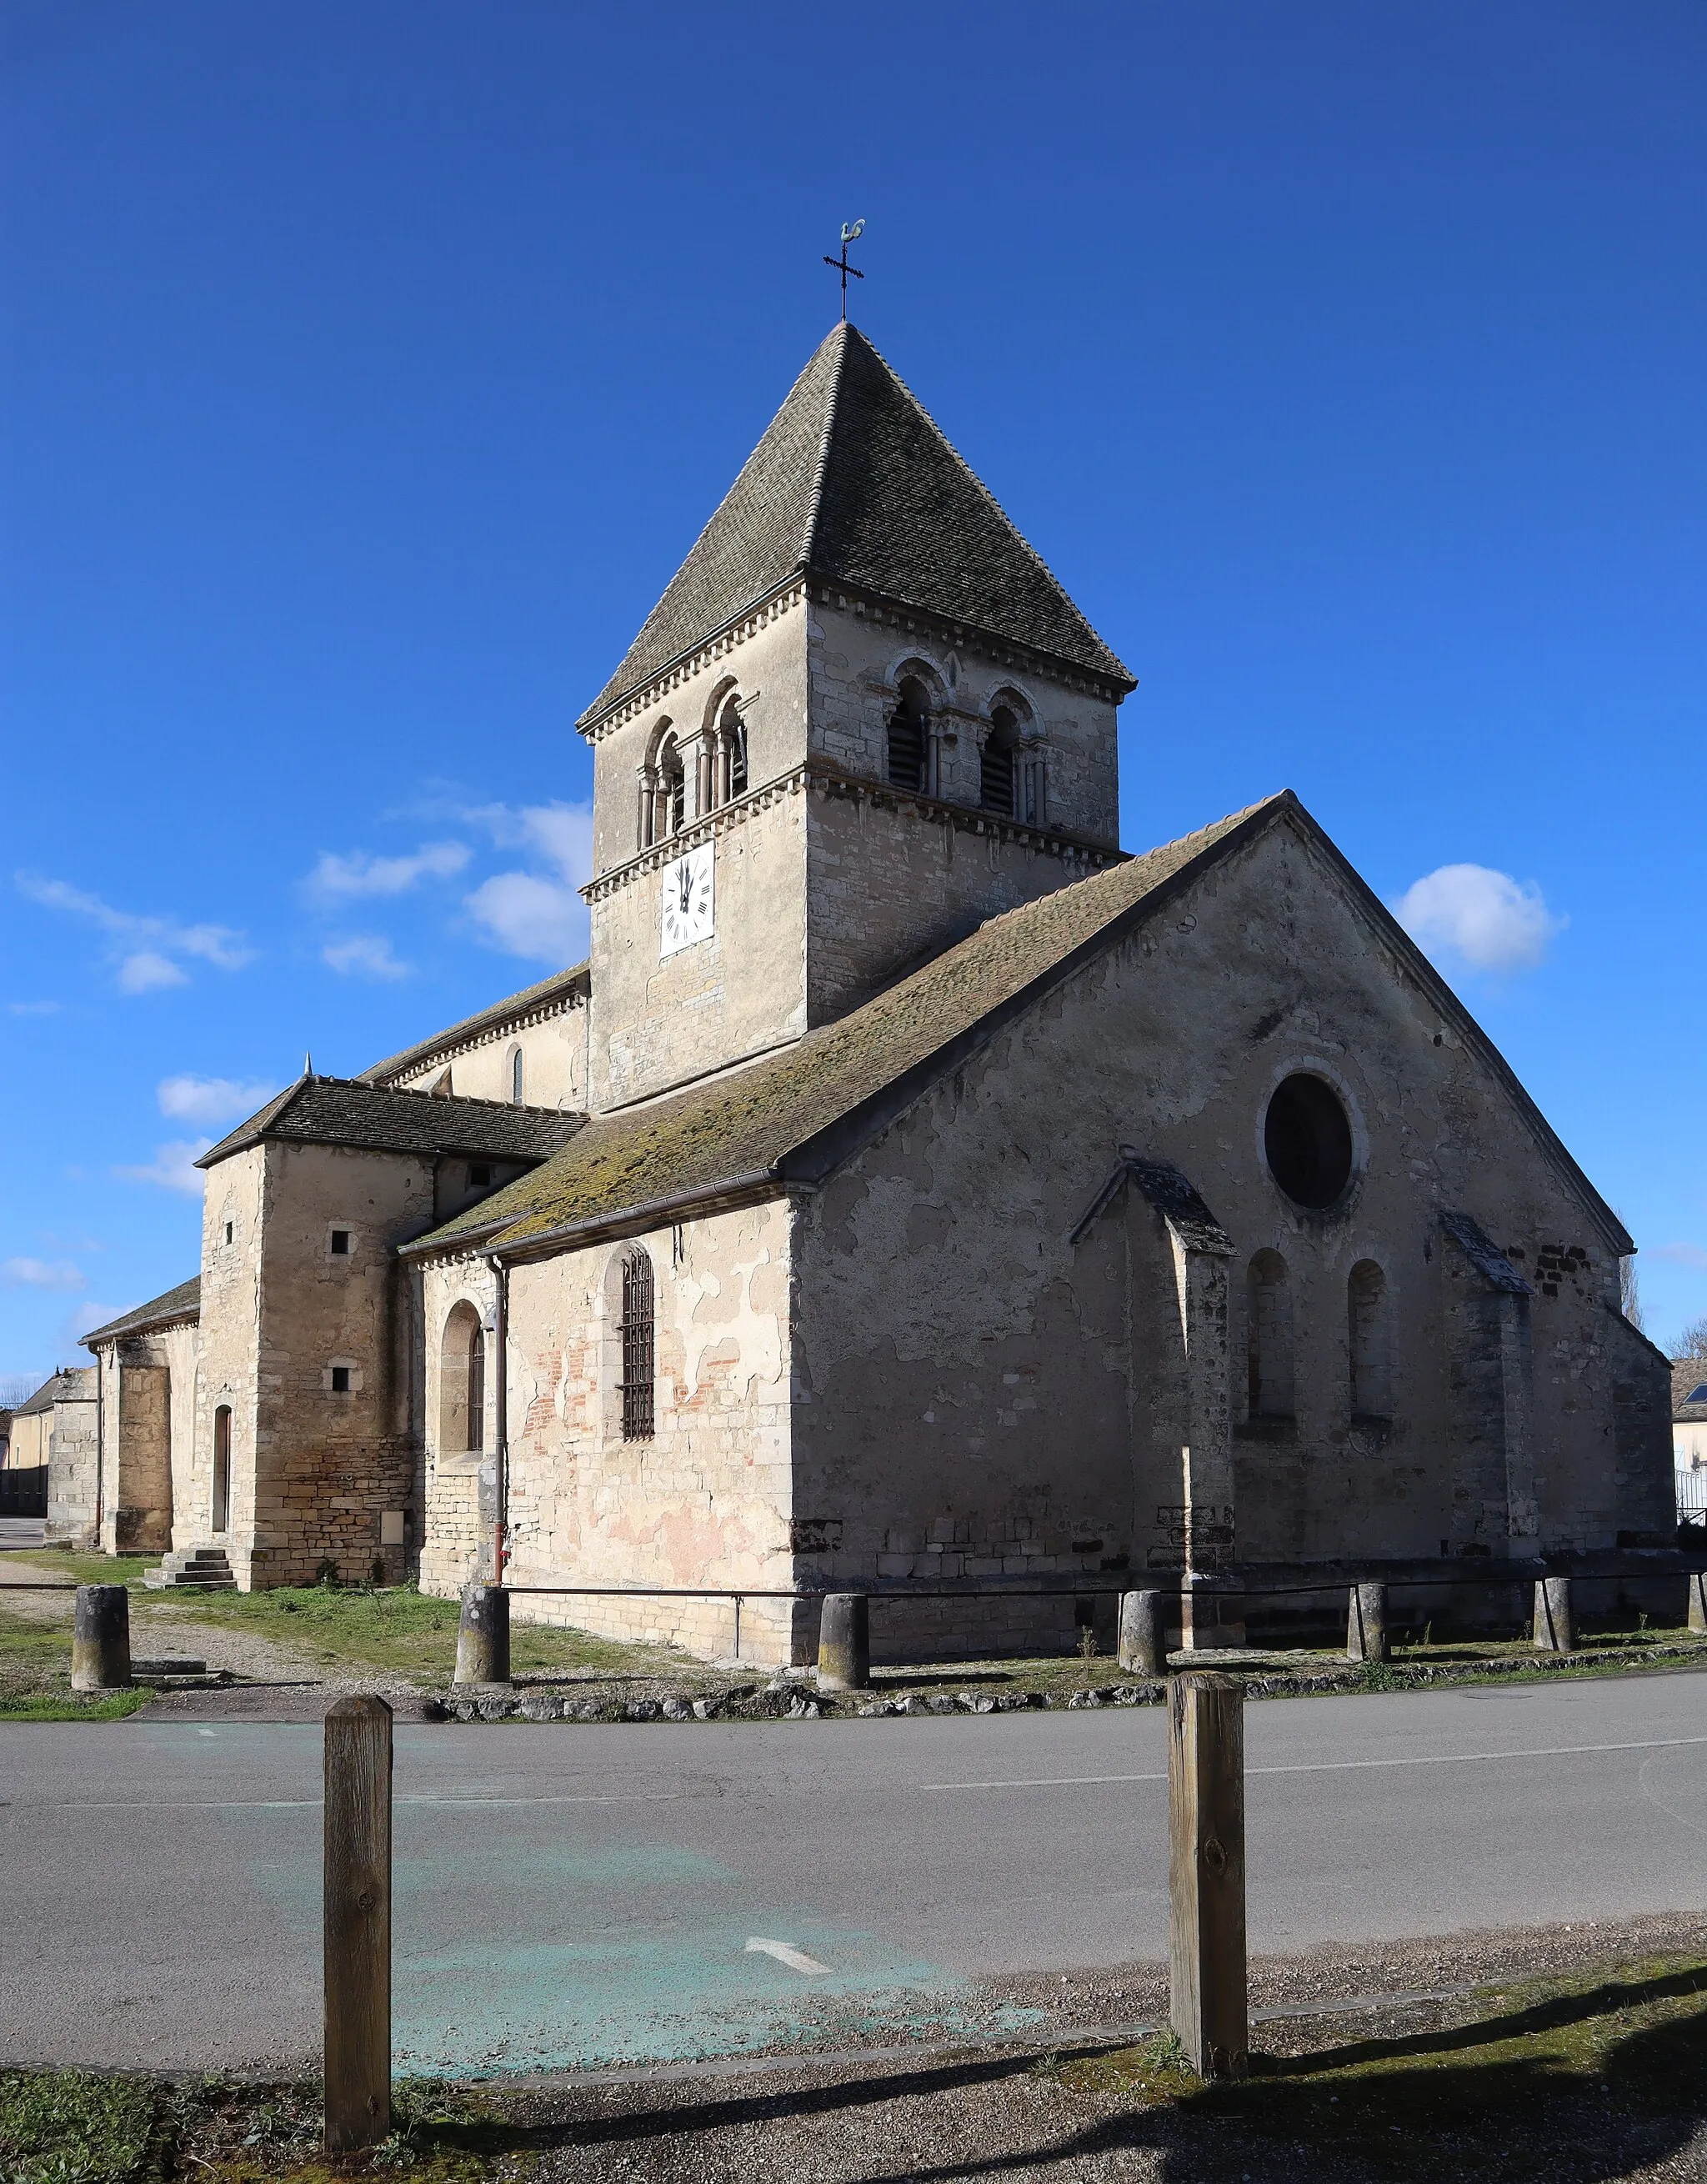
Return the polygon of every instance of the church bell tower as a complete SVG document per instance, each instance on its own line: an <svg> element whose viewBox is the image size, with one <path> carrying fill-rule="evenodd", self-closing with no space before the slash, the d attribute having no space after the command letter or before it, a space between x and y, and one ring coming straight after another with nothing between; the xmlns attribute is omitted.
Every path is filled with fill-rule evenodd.
<svg viewBox="0 0 1707 2184"><path fill-rule="evenodd" d="M992 916L1102 868L1119 856L1115 711L1134 682L903 382L858 330L843 322L819 347L609 682L577 724L595 751L589 1104L598 1112L654 1098L757 1058L848 1012Z"/></svg>

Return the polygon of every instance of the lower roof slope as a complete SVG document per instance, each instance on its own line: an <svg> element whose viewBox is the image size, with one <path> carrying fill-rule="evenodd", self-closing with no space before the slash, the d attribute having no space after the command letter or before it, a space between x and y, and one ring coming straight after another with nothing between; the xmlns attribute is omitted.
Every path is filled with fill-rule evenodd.
<svg viewBox="0 0 1707 2184"><path fill-rule="evenodd" d="M792 1047L723 1078L633 1109L594 1117L547 1163L403 1249L411 1255L465 1248L544 1251L586 1234L653 1227L671 1212L734 1195L820 1178L1020 1008L1153 914L1183 883L1271 827L1289 823L1331 867L1393 954L1499 1082L1546 1159L1619 1254L1634 1251L1632 1240L1549 1125L1507 1063L1433 967L1288 790L1186 837L1004 913L848 1017L810 1031Z"/></svg>
<svg viewBox="0 0 1707 2184"><path fill-rule="evenodd" d="M990 920L966 939L847 1017L809 1032L792 1047L726 1078L636 1109L596 1117L547 1165L406 1248L422 1253L482 1233L507 1250L570 1227L776 1173L786 1158L972 1032L1218 844L1289 798L1276 799Z"/></svg>
<svg viewBox="0 0 1707 2184"><path fill-rule="evenodd" d="M80 1340L85 1347L99 1341L144 1332L199 1318L200 1282L199 1274L84 1335Z"/></svg>

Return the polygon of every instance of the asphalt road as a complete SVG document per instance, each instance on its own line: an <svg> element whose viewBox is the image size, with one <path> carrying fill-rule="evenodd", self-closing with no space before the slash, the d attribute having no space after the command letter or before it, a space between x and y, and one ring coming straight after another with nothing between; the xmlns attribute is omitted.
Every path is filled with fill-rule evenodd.
<svg viewBox="0 0 1707 2184"><path fill-rule="evenodd" d="M1166 1950L1165 1724L1150 1710L932 1719L666 1726L400 1727L397 1735L395 2035L399 2069L465 2072L731 2054L833 2026L844 2040L957 2027L981 1976L1154 1960ZM1707 1908L1707 1674L1682 1674L1517 1688L1253 1704L1247 1711L1250 1940L1256 1951ZM320 1731L295 1725L147 1722L0 1726L0 2059L182 2069L295 2066L315 2052L319 2020ZM780 1942L820 1970L748 1944Z"/></svg>

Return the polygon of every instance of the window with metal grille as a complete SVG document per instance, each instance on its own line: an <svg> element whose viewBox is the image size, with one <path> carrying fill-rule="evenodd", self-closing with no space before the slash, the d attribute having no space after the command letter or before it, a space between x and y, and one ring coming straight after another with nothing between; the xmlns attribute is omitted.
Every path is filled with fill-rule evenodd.
<svg viewBox="0 0 1707 2184"><path fill-rule="evenodd" d="M486 1341L484 1328L477 1322L470 1330L468 1351L466 1450L470 1452L483 1451L486 1407Z"/></svg>
<svg viewBox="0 0 1707 2184"><path fill-rule="evenodd" d="M644 1251L637 1251L624 1261L622 1271L622 1313L620 1329L622 1346L622 1431L625 1440L652 1439L654 1430L654 1286L652 1263Z"/></svg>

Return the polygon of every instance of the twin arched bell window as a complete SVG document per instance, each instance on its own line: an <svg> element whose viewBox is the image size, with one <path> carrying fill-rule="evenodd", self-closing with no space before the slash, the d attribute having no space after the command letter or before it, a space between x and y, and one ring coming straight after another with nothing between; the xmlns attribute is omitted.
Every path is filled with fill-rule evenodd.
<svg viewBox="0 0 1707 2184"><path fill-rule="evenodd" d="M1028 747L1019 703L998 702L992 710L989 727L978 755L977 803L983 809L1029 825L1045 825L1043 756L1040 749ZM945 794L939 779L929 693L922 677L903 676L887 731L886 777L892 787L929 794Z"/></svg>
<svg viewBox="0 0 1707 2184"><path fill-rule="evenodd" d="M668 840L690 822L746 794L748 787L748 738L739 693L731 691L719 704L709 723L698 736L683 738L667 721L658 732L650 758L640 771L638 845L642 850Z"/></svg>

